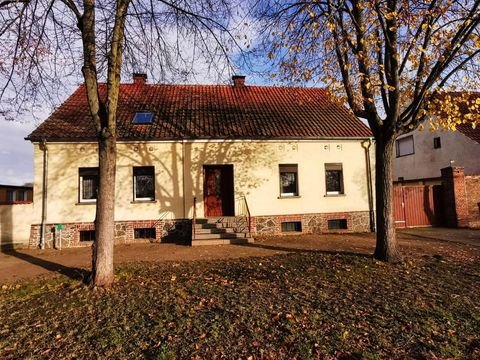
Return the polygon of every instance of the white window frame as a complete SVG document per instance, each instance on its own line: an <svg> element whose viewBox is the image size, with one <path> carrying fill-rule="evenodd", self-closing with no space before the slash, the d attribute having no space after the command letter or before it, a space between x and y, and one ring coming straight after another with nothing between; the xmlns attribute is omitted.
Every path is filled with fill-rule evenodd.
<svg viewBox="0 0 480 360"><path fill-rule="evenodd" d="M280 193L280 197L298 197L299 195L299 183L298 164L279 164L279 171ZM296 173L295 178L296 192L283 192L282 179L281 174L284 173ZM296 170L294 171L282 171L282 168L291 168Z"/></svg>
<svg viewBox="0 0 480 360"><path fill-rule="evenodd" d="M413 135L410 135L403 137L396 140L395 144L396 150L396 157L400 157L407 156L415 154L415 148L414 139ZM412 144L411 148L411 152L401 153L401 151L400 146L401 142L405 142L409 140L411 140L411 144Z"/></svg>
<svg viewBox="0 0 480 360"><path fill-rule="evenodd" d="M325 187L326 195L342 195L345 193L344 186L344 177L343 164L341 163L325 163ZM330 191L328 191L327 186L328 188L327 179L327 171L340 171L340 180L339 178L340 186L340 190Z"/></svg>
<svg viewBox="0 0 480 360"><path fill-rule="evenodd" d="M97 198L91 199L84 199L83 196L83 178L85 175L80 172L85 171L89 171L94 172L96 169L97 175L97 185L98 183L98 178L99 176L98 171L98 167L81 167L83 168L79 168L79 196L78 194L79 203L96 203L98 196L98 187L97 190ZM92 174L88 174L89 177Z"/></svg>
<svg viewBox="0 0 480 360"><path fill-rule="evenodd" d="M154 201L155 199L155 167L150 165L146 165L148 166L137 166L133 167L132 174L133 172L133 200L136 201ZM152 178L153 184L153 196L151 197L137 197L137 178L136 180L137 175L135 173L135 169L141 169L144 168L152 168L153 170L153 175L152 173L153 179Z"/></svg>

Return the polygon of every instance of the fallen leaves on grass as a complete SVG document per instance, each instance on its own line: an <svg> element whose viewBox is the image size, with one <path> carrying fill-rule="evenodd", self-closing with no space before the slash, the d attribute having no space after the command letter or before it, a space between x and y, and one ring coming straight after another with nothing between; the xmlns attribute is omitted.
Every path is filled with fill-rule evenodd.
<svg viewBox="0 0 480 360"><path fill-rule="evenodd" d="M91 291L80 283L62 277L5 289L0 294L0 357L5 359L24 358L156 358L160 359L183 358L199 359L208 358L278 359L339 358L369 359L382 358L470 358L480 355L480 309L478 299L480 264L476 262L461 262L429 257L410 259L403 264L391 265L375 262L370 257L312 252L236 260L166 264L128 264L117 269L117 283L108 293Z"/></svg>

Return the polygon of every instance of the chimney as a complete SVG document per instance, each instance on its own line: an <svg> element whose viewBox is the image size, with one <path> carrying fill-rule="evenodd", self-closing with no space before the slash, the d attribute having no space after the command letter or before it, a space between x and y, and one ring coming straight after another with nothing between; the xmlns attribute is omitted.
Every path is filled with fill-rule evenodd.
<svg viewBox="0 0 480 360"><path fill-rule="evenodd" d="M232 78L233 82L233 86L236 88L241 88L245 86L245 78L247 77L240 75L233 75Z"/></svg>
<svg viewBox="0 0 480 360"><path fill-rule="evenodd" d="M133 83L136 84L141 85L145 84L147 79L147 75L144 73L133 73Z"/></svg>

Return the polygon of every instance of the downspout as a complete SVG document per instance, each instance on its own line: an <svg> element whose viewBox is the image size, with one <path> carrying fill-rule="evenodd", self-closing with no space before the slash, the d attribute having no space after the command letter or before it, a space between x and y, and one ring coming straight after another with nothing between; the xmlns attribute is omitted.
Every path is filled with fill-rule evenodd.
<svg viewBox="0 0 480 360"><path fill-rule="evenodd" d="M370 152L370 148L372 144L372 139L370 138L362 142L362 146L365 150L366 167L367 189L368 195L369 213L370 229L371 233L376 231L375 218L375 213L373 207L373 195L372 176L371 163Z"/></svg>
<svg viewBox="0 0 480 360"><path fill-rule="evenodd" d="M40 144L40 148L43 152L43 172L42 195L42 211L41 230L40 247L42 250L45 249L46 226L47 210L47 200L48 164L48 150L46 140L42 138L42 143Z"/></svg>

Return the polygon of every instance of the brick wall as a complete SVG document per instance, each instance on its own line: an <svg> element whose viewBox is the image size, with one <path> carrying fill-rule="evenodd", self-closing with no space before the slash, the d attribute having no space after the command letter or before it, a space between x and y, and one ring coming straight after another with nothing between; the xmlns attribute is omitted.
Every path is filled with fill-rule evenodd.
<svg viewBox="0 0 480 360"><path fill-rule="evenodd" d="M480 175L470 176L465 176L463 167L448 167L441 170L443 190L443 201L445 225L449 227L471 227L480 228Z"/></svg>
<svg viewBox="0 0 480 360"><path fill-rule="evenodd" d="M362 211L360 212L349 212L329 213L307 214L283 215L261 216L252 217L252 233L266 235L289 234L282 232L281 226L282 222L301 222L302 233L312 234L313 233L351 232L370 232L370 226L369 211ZM328 220L341 220L346 220L347 225L347 229L342 229L328 230Z"/></svg>
<svg viewBox="0 0 480 360"><path fill-rule="evenodd" d="M465 176L465 181L467 197L467 204L469 219L469 226L475 228L480 228L480 175L473 176Z"/></svg>
<svg viewBox="0 0 480 360"><path fill-rule="evenodd" d="M447 227L469 227L469 219L465 181L464 168L462 167L449 167L441 169L443 192L444 217Z"/></svg>
<svg viewBox="0 0 480 360"><path fill-rule="evenodd" d="M191 220L185 219L178 219L174 220L154 220L132 221L119 221L115 222L115 244L142 241L134 238L135 229L144 228L154 228L156 238L149 241L153 242L166 242L189 243L191 236ZM63 225L61 244L62 247L69 247L90 246L92 241L80 241L80 231L86 231L95 230L94 223L68 223ZM56 224L46 224L45 248L52 248L59 245L59 232L56 227ZM41 224L31 225L29 247L36 247L39 245L41 236Z"/></svg>

